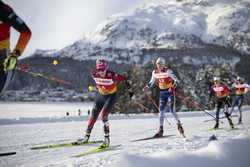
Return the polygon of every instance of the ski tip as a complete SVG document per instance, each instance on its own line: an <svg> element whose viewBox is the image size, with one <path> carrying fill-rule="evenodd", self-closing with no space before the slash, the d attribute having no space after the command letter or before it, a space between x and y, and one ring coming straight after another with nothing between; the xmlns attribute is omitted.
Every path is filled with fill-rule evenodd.
<svg viewBox="0 0 250 167"><path fill-rule="evenodd" d="M4 153L0 153L0 156L6 156L15 155L17 153L15 152L6 152Z"/></svg>
<svg viewBox="0 0 250 167"><path fill-rule="evenodd" d="M153 137L155 136L138 139L132 140L129 142L136 142L148 140L156 139L160 139L167 138L172 136L176 136L174 135L170 135L172 134L168 135L164 135L160 137Z"/></svg>

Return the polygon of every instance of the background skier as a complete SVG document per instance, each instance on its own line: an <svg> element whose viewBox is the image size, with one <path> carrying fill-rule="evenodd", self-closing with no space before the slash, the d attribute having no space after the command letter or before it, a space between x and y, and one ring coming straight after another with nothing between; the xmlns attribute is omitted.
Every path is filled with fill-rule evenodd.
<svg viewBox="0 0 250 167"><path fill-rule="evenodd" d="M211 88L210 98L210 100L212 96L214 101L215 101L216 107L216 123L213 128L214 129L218 129L219 127L219 113L222 108L224 108L224 113L226 117L227 118L231 128L234 128L234 125L231 118L230 119L230 114L228 110L228 108L230 105L230 99L229 95L230 91L229 87L221 83L221 79L218 77L214 77L213 82L214 82Z"/></svg>
<svg viewBox="0 0 250 167"><path fill-rule="evenodd" d="M174 109L174 102L175 90L178 82L179 82L177 78L173 73L171 69L167 68L165 64L165 60L163 58L159 57L156 61L156 68L152 73L151 79L148 84L148 85L144 87L144 91L147 92L149 88L150 88L155 84L159 87L160 91L159 104L159 122L160 126L159 127L159 131L153 136L156 137L162 137L163 135L163 130L165 114L165 110L169 110L173 115L177 124L177 127L180 133L180 134L184 135L184 131L180 121Z"/></svg>
<svg viewBox="0 0 250 167"><path fill-rule="evenodd" d="M241 124L242 122L242 112L241 108L244 100L244 96L248 91L249 87L250 88L248 84L244 83L244 79L240 77L237 77L236 81L232 86L233 91L234 89L234 94L235 94L232 105L231 114L234 110L234 107L237 106L239 111L239 117L238 124Z"/></svg>

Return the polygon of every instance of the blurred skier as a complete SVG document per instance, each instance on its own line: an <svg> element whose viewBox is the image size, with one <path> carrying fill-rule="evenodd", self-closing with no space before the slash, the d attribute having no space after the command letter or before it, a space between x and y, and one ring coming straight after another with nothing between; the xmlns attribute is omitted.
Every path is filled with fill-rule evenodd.
<svg viewBox="0 0 250 167"><path fill-rule="evenodd" d="M214 129L218 129L219 127L219 116L220 108L221 110L224 106L224 113L226 117L227 118L231 128L234 128L234 125L231 118L230 119L230 114L228 110L228 108L230 105L230 99L229 95L230 91L229 87L221 83L221 81L219 77L214 77L213 82L214 84L212 85L210 95L210 100L212 96L215 101L216 105L216 123L213 128Z"/></svg>
<svg viewBox="0 0 250 167"><path fill-rule="evenodd" d="M104 148L109 146L110 142L109 133L109 127L108 116L111 110L115 103L117 96L116 98L116 93L118 89L118 85L121 81L125 81L127 89L131 88L130 87L124 76L118 74L108 69L108 62L107 62L103 59L97 59L96 62L96 68L92 73L92 77L94 80L99 93L97 95L93 109L92 109L90 118L89 118L86 131L85 136L83 139L79 140L79 143L87 143L89 140L90 135L96 121L100 113L101 113L101 117L104 125L103 127L104 131L104 140L101 146L102 147ZM133 94L131 90L129 90L130 98Z"/></svg>
<svg viewBox="0 0 250 167"><path fill-rule="evenodd" d="M183 135L184 135L184 130L179 119L175 110L174 109L174 102L175 90L177 86L178 81L179 82L177 78L173 73L171 69L167 68L165 64L165 60L163 58L159 57L156 61L156 68L157 69L153 70L151 78L148 84L144 88L144 90L147 94L148 89L152 87L155 83L159 88L160 89L159 106L159 128L158 132L153 136L156 137L162 137L164 132L163 127L164 126L165 110L169 110L173 115L175 119L179 133Z"/></svg>
<svg viewBox="0 0 250 167"><path fill-rule="evenodd" d="M239 117L238 124L241 124L242 122L242 112L241 108L244 100L244 96L248 91L250 87L248 84L244 83L244 79L240 77L237 77L236 81L232 86L233 91L234 89L235 94L232 105L231 113L234 111L234 107L237 106L239 111Z"/></svg>
<svg viewBox="0 0 250 167"><path fill-rule="evenodd" d="M4 3L0 0L0 94L3 93L6 88L11 80L13 74L13 70L14 70L17 64L17 60L19 56L21 56L29 41L31 36L31 32L27 25L24 22L20 17L18 17L11 7ZM10 50L10 28L12 27L20 33L20 35L15 47L11 53Z"/></svg>

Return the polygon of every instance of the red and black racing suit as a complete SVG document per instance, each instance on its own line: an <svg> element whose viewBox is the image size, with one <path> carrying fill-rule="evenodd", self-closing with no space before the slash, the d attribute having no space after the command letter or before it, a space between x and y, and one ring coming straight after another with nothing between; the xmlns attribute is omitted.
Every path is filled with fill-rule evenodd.
<svg viewBox="0 0 250 167"><path fill-rule="evenodd" d="M100 113L101 113L101 117L104 124L104 134L105 136L109 136L109 129L108 116L116 100L116 95L118 83L125 80L125 77L114 72L109 70L107 70L106 74L103 78L99 75L98 70L96 70L92 72L92 78L95 80L96 86L98 90L98 94L95 100L95 103L91 113L91 117L89 118L86 133L86 135L90 135L92 129Z"/></svg>
<svg viewBox="0 0 250 167"><path fill-rule="evenodd" d="M221 85L213 85L211 91L210 96L214 96L216 104L216 123L214 127L215 129L219 127L219 115L220 111L224 106L224 113L231 127L233 128L233 126L234 126L229 113L228 108L230 105L229 97L230 89L229 90L228 86L220 84Z"/></svg>

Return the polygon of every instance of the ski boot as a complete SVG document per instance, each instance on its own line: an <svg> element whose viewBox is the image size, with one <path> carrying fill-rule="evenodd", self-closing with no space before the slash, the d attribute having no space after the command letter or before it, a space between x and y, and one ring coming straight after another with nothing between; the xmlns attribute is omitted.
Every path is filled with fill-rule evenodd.
<svg viewBox="0 0 250 167"><path fill-rule="evenodd" d="M238 121L238 125L242 124L242 118L240 117Z"/></svg>
<svg viewBox="0 0 250 167"><path fill-rule="evenodd" d="M228 120L229 124L232 130L233 128L234 130L234 125L231 118L230 119L230 114L226 112L225 113L225 114Z"/></svg>
<svg viewBox="0 0 250 167"><path fill-rule="evenodd" d="M181 124L182 123L178 123L177 126L177 128L180 134L183 138L186 138L185 133L184 135L184 130Z"/></svg>
<svg viewBox="0 0 250 167"><path fill-rule="evenodd" d="M180 134L183 135L184 135L184 130L180 122L179 124L178 122L177 127L177 128Z"/></svg>
<svg viewBox="0 0 250 167"><path fill-rule="evenodd" d="M234 129L234 125L231 119L229 119L229 122L231 129Z"/></svg>
<svg viewBox="0 0 250 167"><path fill-rule="evenodd" d="M215 130L217 130L219 127L219 123L217 121L216 123L212 129Z"/></svg>
<svg viewBox="0 0 250 167"><path fill-rule="evenodd" d="M102 149L109 147L110 143L110 139L109 136L104 136L104 140L102 144L101 144L99 148Z"/></svg>
<svg viewBox="0 0 250 167"><path fill-rule="evenodd" d="M90 134L86 134L84 137L84 138L77 140L76 144L75 142L76 145L87 144L89 142Z"/></svg>
<svg viewBox="0 0 250 167"><path fill-rule="evenodd" d="M159 130L158 131L153 137L154 138L164 137L163 136L163 126L160 126Z"/></svg>

